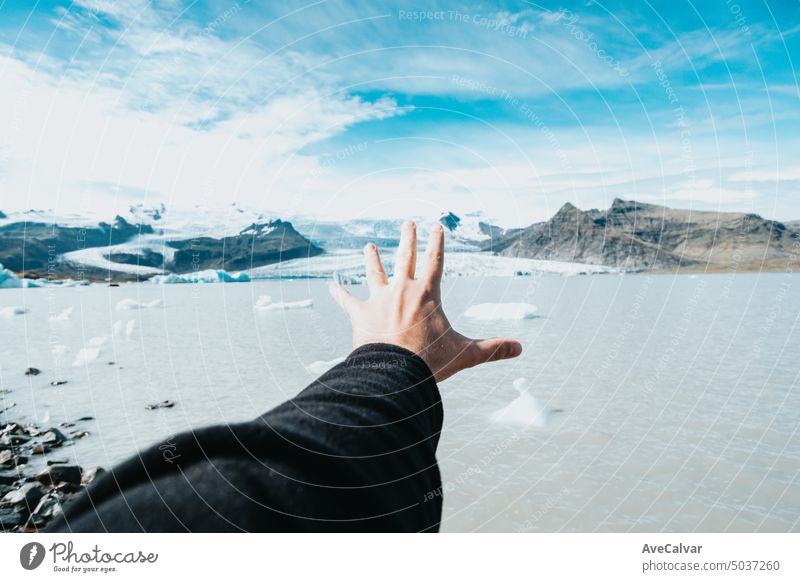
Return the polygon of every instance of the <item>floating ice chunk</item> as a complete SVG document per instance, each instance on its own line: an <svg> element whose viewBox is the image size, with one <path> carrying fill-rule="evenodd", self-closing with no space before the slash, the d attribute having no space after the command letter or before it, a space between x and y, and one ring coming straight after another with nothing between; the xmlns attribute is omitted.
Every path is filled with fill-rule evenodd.
<svg viewBox="0 0 800 582"><path fill-rule="evenodd" d="M125 310L135 310L139 309L160 307L163 306L163 302L160 298L149 302L138 302L132 299L125 299L116 304L116 310L120 311Z"/></svg>
<svg viewBox="0 0 800 582"><path fill-rule="evenodd" d="M338 357L328 361L316 361L306 366L306 370L312 374L316 375L320 375L327 371L334 366L344 361L346 357Z"/></svg>
<svg viewBox="0 0 800 582"><path fill-rule="evenodd" d="M313 308L313 300L304 300L292 302L274 302L270 296L263 295L258 298L253 309L260 311L280 311L294 309Z"/></svg>
<svg viewBox="0 0 800 582"><path fill-rule="evenodd" d="M10 307L0 308L0 317L5 318L11 318L19 315L23 315L29 312L28 308L19 307Z"/></svg>
<svg viewBox="0 0 800 582"><path fill-rule="evenodd" d="M98 336L90 339L87 343L85 347L78 351L72 365L73 367L77 367L86 365L97 360L102 352L104 346L108 340L108 336Z"/></svg>
<svg viewBox="0 0 800 582"><path fill-rule="evenodd" d="M158 275L152 278L151 281L158 284L180 284L203 283L214 283L223 282L227 283L250 282L250 277L246 272L232 273L222 270L206 270L196 272L179 275L178 274Z"/></svg>
<svg viewBox="0 0 800 582"><path fill-rule="evenodd" d="M19 278L11 271L3 267L2 263L0 263L0 288L20 288L24 286L23 280Z"/></svg>
<svg viewBox="0 0 800 582"><path fill-rule="evenodd" d="M525 303L484 303L471 306L466 310L465 316L475 319L482 320L513 320L532 319L536 317L537 307L531 304Z"/></svg>
<svg viewBox="0 0 800 582"><path fill-rule="evenodd" d="M528 391L527 379L519 378L512 383L519 393L518 397L502 409L495 411L490 417L492 422L539 427L547 426L550 416L555 411L551 409L542 401L531 395Z"/></svg>
<svg viewBox="0 0 800 582"><path fill-rule="evenodd" d="M53 322L64 321L68 321L73 311L73 307L69 307L58 313L60 314L49 316L49 320Z"/></svg>

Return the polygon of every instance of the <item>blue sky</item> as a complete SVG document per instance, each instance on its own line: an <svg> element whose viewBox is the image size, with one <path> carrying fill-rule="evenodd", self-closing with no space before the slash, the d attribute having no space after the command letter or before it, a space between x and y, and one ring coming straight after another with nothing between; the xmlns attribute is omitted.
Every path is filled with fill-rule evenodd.
<svg viewBox="0 0 800 582"><path fill-rule="evenodd" d="M0 208L51 208L57 211L117 210L133 203L223 207L235 202L283 215L306 214L337 218L480 211L506 225L522 225L548 217L567 200L581 207L606 207L616 196L688 208L748 211L783 220L800 219L800 91L795 67L800 61L800 2L781 1L482 3L179 1L0 1Z"/></svg>

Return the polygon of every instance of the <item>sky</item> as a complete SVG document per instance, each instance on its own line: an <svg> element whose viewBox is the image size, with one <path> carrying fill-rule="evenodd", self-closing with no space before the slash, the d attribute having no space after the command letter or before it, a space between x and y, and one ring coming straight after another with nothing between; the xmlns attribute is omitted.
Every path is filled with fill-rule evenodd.
<svg viewBox="0 0 800 582"><path fill-rule="evenodd" d="M581 208L606 208L616 197L685 208L753 212L778 220L800 219L800 28L800 2L784 0L513 2L257 2L253 0L74 0L0 0L0 210L47 209L57 212L118 212L133 204L219 211L237 204L282 217L301 215L334 219L480 213L503 226L523 226L549 217L568 201Z"/></svg>

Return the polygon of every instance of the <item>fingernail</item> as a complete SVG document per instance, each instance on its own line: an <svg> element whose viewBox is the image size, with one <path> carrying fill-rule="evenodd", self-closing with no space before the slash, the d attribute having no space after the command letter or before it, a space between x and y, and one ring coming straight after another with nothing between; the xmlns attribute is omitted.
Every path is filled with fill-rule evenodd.
<svg viewBox="0 0 800 582"><path fill-rule="evenodd" d="M439 232L443 232L443 225L439 223L436 223L433 227L433 231L438 233Z"/></svg>
<svg viewBox="0 0 800 582"><path fill-rule="evenodd" d="M372 251L376 250L376 247L374 243L368 243L364 248L365 251Z"/></svg>
<svg viewBox="0 0 800 582"><path fill-rule="evenodd" d="M511 357L516 357L522 354L522 347L521 343L517 342L512 342L510 345L510 351Z"/></svg>

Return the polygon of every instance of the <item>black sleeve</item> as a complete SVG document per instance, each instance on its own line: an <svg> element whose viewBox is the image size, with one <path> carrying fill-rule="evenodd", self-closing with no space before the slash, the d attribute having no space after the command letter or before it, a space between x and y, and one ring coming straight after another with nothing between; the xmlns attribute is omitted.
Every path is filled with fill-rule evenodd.
<svg viewBox="0 0 800 582"><path fill-rule="evenodd" d="M344 362L331 369L294 398L250 422L234 425L221 425L183 433L140 453L102 476L83 493L63 505L64 514L49 526L48 532L139 531L437 531L442 514L441 480L435 455L443 420L441 398L429 367L417 356L401 347L385 344L371 344L355 350Z"/></svg>

